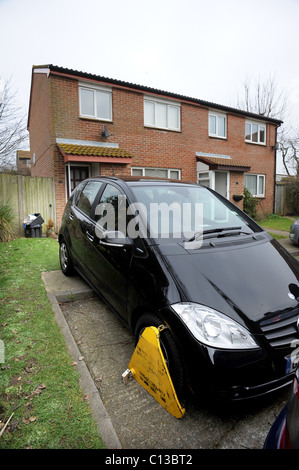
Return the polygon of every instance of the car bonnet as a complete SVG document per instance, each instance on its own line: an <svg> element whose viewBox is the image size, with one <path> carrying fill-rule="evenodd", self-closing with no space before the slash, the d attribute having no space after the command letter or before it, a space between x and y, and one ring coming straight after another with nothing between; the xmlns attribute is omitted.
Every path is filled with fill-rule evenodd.
<svg viewBox="0 0 299 470"><path fill-rule="evenodd" d="M291 256L274 240L265 239L261 242L254 242L242 246L235 244L228 247L218 247L186 251L180 244L160 245L160 249L182 295L182 300L201 304L215 309L239 321L247 323L247 320L255 322L262 320L268 314L298 306L298 302L290 292L290 285L298 285L299 281L298 262Z"/></svg>

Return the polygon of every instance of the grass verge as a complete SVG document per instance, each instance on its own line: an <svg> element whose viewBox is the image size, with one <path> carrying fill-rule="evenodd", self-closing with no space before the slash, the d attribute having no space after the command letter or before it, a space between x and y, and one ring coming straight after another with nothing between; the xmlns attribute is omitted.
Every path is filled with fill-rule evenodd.
<svg viewBox="0 0 299 470"><path fill-rule="evenodd" d="M59 269L57 241L50 238L31 239L22 238L0 244L0 333L0 449L82 449L103 447L88 405L79 386L77 370L73 366L62 334L57 324L41 278L41 272Z"/></svg>
<svg viewBox="0 0 299 470"><path fill-rule="evenodd" d="M257 220L257 223L264 228L269 229L279 230L289 232L291 226L293 222L293 220L286 217L284 217L277 215L272 214L268 217L264 219L260 220Z"/></svg>

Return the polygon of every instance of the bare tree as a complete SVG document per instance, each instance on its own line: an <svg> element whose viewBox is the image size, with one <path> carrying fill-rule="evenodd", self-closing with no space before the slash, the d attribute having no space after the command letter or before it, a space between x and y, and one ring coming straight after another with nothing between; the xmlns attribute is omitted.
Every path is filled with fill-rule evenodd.
<svg viewBox="0 0 299 470"><path fill-rule="evenodd" d="M0 168L10 170L14 168L15 162L16 150L27 140L28 136L26 126L26 119L25 115L21 113L21 109L16 105L15 96L11 91L9 80L0 80Z"/></svg>
<svg viewBox="0 0 299 470"><path fill-rule="evenodd" d="M299 176L299 133L291 129L287 129L284 126L279 133L278 142L277 148L281 153L282 161L284 168L288 176L295 175Z"/></svg>
<svg viewBox="0 0 299 470"><path fill-rule="evenodd" d="M265 79L260 77L253 83L247 79L244 83L243 96L241 97L237 97L237 105L239 109L261 115L262 116L269 117L277 119L284 120L286 116L287 104L287 99L285 94L280 91L275 76L270 75Z"/></svg>
<svg viewBox="0 0 299 470"><path fill-rule="evenodd" d="M259 78L253 83L247 80L244 81L243 96L237 98L237 108L263 116L278 119L284 122L278 129L276 149L280 152L284 168L288 176L295 175L299 176L299 131L294 130L289 121L287 109L287 101L286 94L281 92L274 76L269 75L266 79Z"/></svg>

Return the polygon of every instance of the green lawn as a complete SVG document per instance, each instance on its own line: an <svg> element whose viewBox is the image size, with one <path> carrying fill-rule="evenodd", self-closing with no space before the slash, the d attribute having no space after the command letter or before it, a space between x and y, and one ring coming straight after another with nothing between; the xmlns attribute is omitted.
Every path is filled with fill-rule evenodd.
<svg viewBox="0 0 299 470"><path fill-rule="evenodd" d="M90 409L79 386L78 374L68 353L63 336L57 324L41 278L42 271L59 269L57 241L49 238L31 239L22 238L6 243L0 243L0 368L0 438L0 449L47 449L102 448L103 446L92 418ZM4 428L9 418L9 424Z"/></svg>
<svg viewBox="0 0 299 470"><path fill-rule="evenodd" d="M263 228L270 229L280 230L284 231L289 232L291 226L293 222L293 220L289 218L276 215L270 215L268 218L260 220L257 221L259 225L263 227Z"/></svg>

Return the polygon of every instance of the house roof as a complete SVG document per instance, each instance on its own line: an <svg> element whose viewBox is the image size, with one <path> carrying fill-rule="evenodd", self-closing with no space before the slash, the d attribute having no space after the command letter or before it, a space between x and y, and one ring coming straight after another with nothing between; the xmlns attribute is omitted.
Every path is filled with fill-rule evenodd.
<svg viewBox="0 0 299 470"><path fill-rule="evenodd" d="M194 103L206 107L218 110L248 117L254 119L270 122L278 126L282 124L282 121L280 120L257 114L245 111L224 105L222 105L196 98L190 97L175 93L161 90L145 86L110 78L72 69L65 68L55 65L49 64L47 65L33 66L33 69L44 69L51 73L72 77L76 77L100 82L108 84L152 94L158 95L191 103Z"/></svg>
<svg viewBox="0 0 299 470"><path fill-rule="evenodd" d="M114 163L118 163L127 164L132 162L133 156L126 151L120 148L116 147L110 147L90 145L75 144L63 143L57 143L58 147L64 157L65 162L71 161L84 162L97 162Z"/></svg>
<svg viewBox="0 0 299 470"><path fill-rule="evenodd" d="M208 165L210 170L218 170L216 169L227 170L244 172L250 170L250 165L244 165L244 162L242 162L236 159L228 158L215 157L205 156L197 156L197 161L204 163Z"/></svg>

